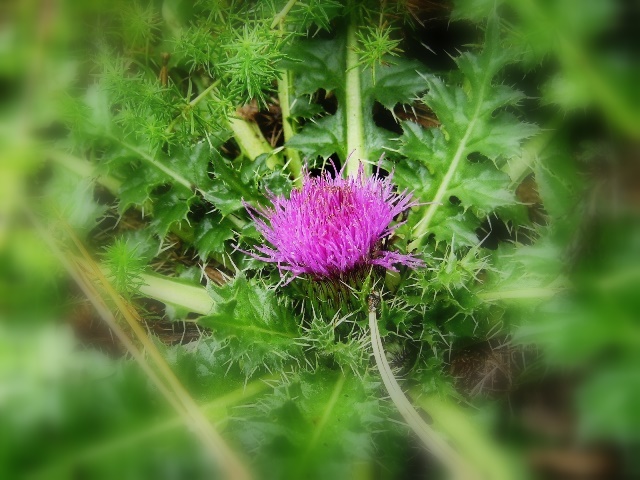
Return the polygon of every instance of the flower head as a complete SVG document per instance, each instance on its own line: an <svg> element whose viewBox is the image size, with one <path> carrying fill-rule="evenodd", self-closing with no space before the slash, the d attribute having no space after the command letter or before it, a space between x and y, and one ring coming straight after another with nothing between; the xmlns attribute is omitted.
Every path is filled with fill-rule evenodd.
<svg viewBox="0 0 640 480"><path fill-rule="evenodd" d="M394 217L416 204L408 192L397 193L393 192L392 175L384 179L365 176L362 164L357 175L345 179L340 171L333 179L326 170L320 177L312 177L305 170L302 189L292 191L289 200L283 196L269 195L273 208L262 207L256 208L245 205L257 228L269 244L255 247L263 255L253 254L254 258L267 262L276 263L281 272L288 271L295 277L306 274L316 279L341 279L365 267L375 265L396 271L395 264L402 264L412 268L423 265L422 261L412 256L382 249L382 240L393 232L400 224L391 225Z"/></svg>

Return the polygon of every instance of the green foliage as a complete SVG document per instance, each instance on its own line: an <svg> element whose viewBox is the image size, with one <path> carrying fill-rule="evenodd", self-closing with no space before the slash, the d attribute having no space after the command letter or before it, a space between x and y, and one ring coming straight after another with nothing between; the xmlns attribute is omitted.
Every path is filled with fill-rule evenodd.
<svg viewBox="0 0 640 480"><path fill-rule="evenodd" d="M392 38L393 30L387 26L379 26L377 27L367 27L358 32L359 47L355 50L359 58L359 64L371 70L372 81L375 85L376 75L376 69L379 65L383 65L389 63L394 63L388 58L392 56L398 56L402 52L399 48L400 40Z"/></svg>
<svg viewBox="0 0 640 480"><path fill-rule="evenodd" d="M263 104L267 104L267 99L264 93L265 85L271 84L278 76L277 62L284 58L280 51L284 39L274 35L267 25L259 25L252 29L245 24L244 29L235 32L235 36L230 43L222 46L229 52L227 58L218 66L226 71L230 79L228 86L232 96L248 100L256 98Z"/></svg>
<svg viewBox="0 0 640 480"><path fill-rule="evenodd" d="M616 129L634 138L638 138L640 131L638 127L640 99L634 86L640 77L640 71L626 47L616 48L616 41L601 41L607 37L615 39L620 33L615 30L623 17L635 15L634 8L623 3L606 0L594 0L585 4L577 0L565 0L554 2L509 0L497 2L480 0L457 1L453 14L454 18L474 19L482 18L495 8L502 13L504 18L510 18L510 23L505 22L504 48L512 50L514 55L521 55L525 69L531 69L538 65L552 65L553 72L542 85L539 91L543 96L543 102L558 105L563 112L574 112L594 107L606 117Z"/></svg>
<svg viewBox="0 0 640 480"><path fill-rule="evenodd" d="M191 476L212 475L216 472L181 421L133 363L126 359L114 360L95 351L80 350L68 329L48 328L38 332L24 330L3 335L3 353L0 373L3 385L12 388L4 398L0 423L6 435L0 443L3 476L16 479L26 475L37 475L42 478L64 478L80 470L96 478L111 478L118 476L152 475L167 479L170 471ZM161 348L177 375L181 377L193 395L202 400L204 413L217 422L229 418L228 408L243 400L244 376L227 365L226 350L211 339L204 339L192 348L179 347ZM162 459L161 451L171 448L172 456ZM262 391L256 388L248 397Z"/></svg>
<svg viewBox="0 0 640 480"><path fill-rule="evenodd" d="M381 407L375 395L376 384L367 378L361 379L349 373L322 369L311 372L301 372L257 403L250 417L254 428L244 430L241 436L251 452L258 445L264 445L257 453L257 460L264 470L273 478L309 477L314 478L347 478L358 470L359 464L372 458L373 452L373 432L381 420Z"/></svg>
<svg viewBox="0 0 640 480"><path fill-rule="evenodd" d="M444 34L435 59L419 44L431 31L410 23L425 16L445 30L449 12L425 2L391 2L174 0L129 2L82 2L37 13L37 5L23 5L0 38L0 71L8 105L0 114L0 316L0 381L0 477L213 478L220 475L204 447L62 274L62 264L77 268L76 250L65 233L67 224L100 261L114 287L142 313L143 327L188 393L234 451L249 460L257 478L406 478L416 449L387 397L371 358L366 302L371 291L380 292L379 325L384 351L402 387L433 418L435 429L461 447L464 457L509 479L512 458L480 435L471 417L484 417L487 427L499 426L511 448L523 455L542 438L508 427L519 423L518 410L500 407L519 402L521 381L544 385L546 371L573 375L578 430L572 442L607 441L623 450L638 441L638 269L636 260L639 244L632 169L610 152L578 143L614 134L637 139L637 80L626 49L617 58L599 38L610 33L617 6L613 2L541 1L457 1L449 18L470 27L470 39ZM378 174L392 173L399 190L410 189L418 200L384 248L412 251L426 262L422 269L383 274L375 269L362 284L329 287L342 304L304 277L284 286L276 268L245 255L261 238L243 204L269 206L265 194L290 195L297 172L287 163L296 155L305 158L315 176L319 158L345 161L354 145L348 139L362 126L361 156L373 163L385 152ZM485 389L497 372L508 378L505 391ZM581 109L601 111L610 124L598 118L579 118ZM515 356L531 362L521 380ZM348 99L356 97L362 112L347 111ZM283 131L282 114L289 109L290 131ZM616 202L602 193L619 188ZM470 403L477 414L459 408L459 402ZM501 350L508 351L508 365L501 364ZM447 53L461 50L448 64ZM631 183L623 189L613 178ZM460 386L476 380L479 388Z"/></svg>
<svg viewBox="0 0 640 480"><path fill-rule="evenodd" d="M318 30L330 30L332 20L343 12L343 6L342 2L331 0L309 0L305 1L297 1L289 15L288 25L299 29L304 32L309 32L311 28L315 26Z"/></svg>
<svg viewBox="0 0 640 480"><path fill-rule="evenodd" d="M109 278L116 290L127 296L138 293L139 288L144 282L141 275L145 271L149 258L145 258L140 250L140 245L133 245L121 237L106 248L103 255L104 259L104 264L108 273Z"/></svg>
<svg viewBox="0 0 640 480"><path fill-rule="evenodd" d="M459 245L475 245L477 241L475 231L490 213L516 205L516 200L510 179L500 168L508 161L519 154L522 141L537 132L535 126L520 122L503 109L508 106L515 105L523 98L523 94L505 85L496 85L495 76L511 58L499 48L496 26L491 24L487 31L487 39L481 54L465 53L455 59L462 76L460 84L448 85L438 77L430 76L425 78L430 90L423 98L423 102L436 114L441 125L437 128L425 130L412 123L405 123L398 151L409 158L420 160L427 170L420 174L429 178L416 189L416 193L424 202L433 202L414 226L414 234L420 242L426 234L433 234L437 240L454 241ZM415 188L404 175L397 178L402 187Z"/></svg>
<svg viewBox="0 0 640 480"><path fill-rule="evenodd" d="M338 104L336 114L326 114L305 125L303 129L286 144L291 147L300 150L303 154L311 156L320 156L325 159L335 153L343 160L347 158L346 133L347 128L346 109L346 63L344 38L337 38L333 40L312 40L299 42L288 51L291 60L283 62L283 66L296 74L295 85L296 102L306 104L310 103L307 96L313 97L321 88L337 98ZM374 103L378 102L391 111L397 104L410 103L416 95L426 87L418 72L423 68L419 63L399 58L393 65L384 65L377 68L375 84L365 71L360 73L362 89L361 94L364 119L364 132L367 157L374 159L380 157L393 135L390 131L376 125L373 116Z"/></svg>
<svg viewBox="0 0 640 480"><path fill-rule="evenodd" d="M212 291L214 302L213 311L198 320L201 325L213 329L217 337L228 339L235 359L240 362L244 371L249 375L259 368L280 369L285 365L295 361L301 351L295 339L299 336L298 324L290 309L276 296L274 291L240 276L229 283Z"/></svg>
<svg viewBox="0 0 640 480"><path fill-rule="evenodd" d="M369 338L358 332L358 328L354 322L345 317L341 318L337 316L330 322L319 316L314 315L308 327L304 330L301 342L307 343L306 351L316 355L316 363L325 364L331 366L338 365L343 372L351 370L355 375L364 370L368 362L368 355L365 350ZM348 332L340 335L344 331ZM348 326L352 327L346 330ZM338 327L342 324L342 328Z"/></svg>

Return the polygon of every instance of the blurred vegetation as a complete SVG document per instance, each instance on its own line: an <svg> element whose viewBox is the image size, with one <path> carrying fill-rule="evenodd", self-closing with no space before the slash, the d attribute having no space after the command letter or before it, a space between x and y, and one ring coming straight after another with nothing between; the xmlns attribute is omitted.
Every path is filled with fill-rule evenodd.
<svg viewBox="0 0 640 480"><path fill-rule="evenodd" d="M304 1L160 0L65 2L58 0L14 0L0 4L0 478L240 478L249 472L256 478L449 478L434 456L422 450L387 397L371 355L365 300L372 289L383 293L379 325L388 360L409 397L481 478L629 478L640 473L636 452L640 442L640 299L640 179L639 6L613 0ZM323 299L324 292L303 279L283 286L276 270L245 255L260 239L241 202L263 205L266 191L287 195L297 185L304 162L315 173L330 160L342 165L353 149L377 171L393 172L398 188L411 190L420 201L388 244L403 251L416 250L428 264L422 271L370 276L341 307Z"/></svg>

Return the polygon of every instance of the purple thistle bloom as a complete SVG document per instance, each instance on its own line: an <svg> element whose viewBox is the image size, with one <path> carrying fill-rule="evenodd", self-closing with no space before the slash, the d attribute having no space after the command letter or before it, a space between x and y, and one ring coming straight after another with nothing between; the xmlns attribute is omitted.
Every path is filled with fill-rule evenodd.
<svg viewBox="0 0 640 480"><path fill-rule="evenodd" d="M400 224L389 225L398 214L417 204L408 192L394 193L391 175L385 179L366 177L361 164L357 176L344 179L341 171L333 179L326 170L320 177L311 177L305 170L302 189L291 191L290 198L268 194L273 208L245 206L259 231L272 246L262 245L255 248L263 255L251 254L256 259L276 264L281 272L288 271L295 277L308 273L316 280L341 279L352 273L373 265L396 271L394 264L403 264L410 268L422 266L424 262L413 256L382 250L382 240L393 232Z"/></svg>

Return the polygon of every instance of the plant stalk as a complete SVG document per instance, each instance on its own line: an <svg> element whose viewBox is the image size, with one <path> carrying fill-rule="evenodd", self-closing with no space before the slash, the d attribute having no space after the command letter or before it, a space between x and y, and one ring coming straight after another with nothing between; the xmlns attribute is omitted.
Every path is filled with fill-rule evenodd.
<svg viewBox="0 0 640 480"><path fill-rule="evenodd" d="M159 276L154 274L143 274L141 279L145 282L140 288L140 292L146 296L165 303L169 303L186 309L192 312L203 315L207 315L212 309L214 304L213 300L204 287L200 287L184 284L176 280Z"/></svg>
<svg viewBox="0 0 640 480"><path fill-rule="evenodd" d="M297 0L289 0L283 8L274 18L270 27L272 29L276 28L284 19L291 9L297 2Z"/></svg>
<svg viewBox="0 0 640 480"><path fill-rule="evenodd" d="M379 298L373 293L369 299L369 324L371 336L371 343L376 363L384 384L394 404L410 428L414 431L428 451L434 454L447 469L453 478L463 480L476 479L467 466L465 460L424 421L409 401L399 385L386 358L377 323L376 305Z"/></svg>
<svg viewBox="0 0 640 480"><path fill-rule="evenodd" d="M346 67L345 90L346 112L347 149L346 170L347 176L355 176L359 169L360 164L364 162L365 170L369 174L371 169L366 163L367 151L365 145L363 110L361 94L361 80L357 50L356 22L352 20L348 26L346 48Z"/></svg>
<svg viewBox="0 0 640 480"><path fill-rule="evenodd" d="M286 144L295 134L291 118L290 105L289 101L291 88L290 83L290 72L286 70L282 70L278 82L278 96L281 109L284 139ZM285 147L285 153L287 160L287 167L293 179L294 185L298 187L302 187L302 162L299 153L296 149Z"/></svg>
<svg viewBox="0 0 640 480"><path fill-rule="evenodd" d="M269 155L273 155L273 150L255 122L247 121L238 117L231 117L229 120L229 126L232 131L237 142L243 154L251 160L254 160L261 155L265 154ZM270 168L273 168L277 162L277 158L271 162ZM271 156L270 159L276 158Z"/></svg>

